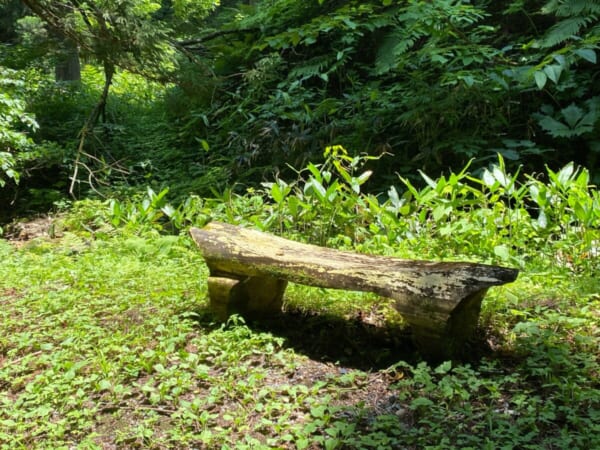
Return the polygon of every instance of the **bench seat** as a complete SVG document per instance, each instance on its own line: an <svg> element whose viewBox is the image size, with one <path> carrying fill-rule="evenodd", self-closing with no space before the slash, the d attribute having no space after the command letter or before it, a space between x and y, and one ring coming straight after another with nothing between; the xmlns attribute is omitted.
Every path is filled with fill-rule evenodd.
<svg viewBox="0 0 600 450"><path fill-rule="evenodd" d="M212 222L202 229L192 228L190 233L200 250L210 270L208 285L211 308L219 318L224 320L232 313L254 318L280 311L287 281L317 287L369 292L393 299L395 307L411 327L415 342L422 353L433 358L452 357L460 353L466 341L472 337L477 326L482 300L488 288L514 281L519 273L516 269L474 263L417 261L337 250L293 241L254 230L218 222Z"/></svg>

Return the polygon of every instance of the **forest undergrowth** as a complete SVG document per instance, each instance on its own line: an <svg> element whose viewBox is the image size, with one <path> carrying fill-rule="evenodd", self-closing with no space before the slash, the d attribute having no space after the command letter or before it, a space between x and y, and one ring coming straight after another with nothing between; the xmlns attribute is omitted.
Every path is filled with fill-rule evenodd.
<svg viewBox="0 0 600 450"><path fill-rule="evenodd" d="M99 449L112 448L326 448L595 448L600 446L600 368L599 353L600 283L598 279L599 197L585 170L569 164L556 173L548 169L543 182L533 175L508 173L502 162L476 176L466 170L433 180L424 174L425 187L419 190L406 179L380 196L361 192L370 175L363 157L350 157L341 146L327 149L324 164L308 164L293 181L278 179L240 195L229 191L214 199L191 197L180 205L169 205L167 189L157 193L150 189L131 200L85 200L38 222L12 224L0 244L0 449L63 448ZM480 327L463 360L428 364L415 352L402 319L386 300L370 295L292 285L287 292L281 317L249 324L237 315L221 325L208 312L205 264L185 230L212 220L227 221L322 245L414 259L467 260L519 267L521 272L517 282L491 290L484 301Z"/></svg>
<svg viewBox="0 0 600 450"><path fill-rule="evenodd" d="M290 0L66 1L0 1L0 449L263 448L303 449L542 448L600 449L600 204L598 163L600 156L599 5L597 1L311 1ZM225 325L214 320L208 308L205 265L187 232L214 220L249 227L299 241L350 251L412 259L477 262L520 268L517 282L490 289L484 301L478 330L461 360L430 363L414 350L409 329L388 300L368 294L289 286L280 317L252 323L234 315Z"/></svg>

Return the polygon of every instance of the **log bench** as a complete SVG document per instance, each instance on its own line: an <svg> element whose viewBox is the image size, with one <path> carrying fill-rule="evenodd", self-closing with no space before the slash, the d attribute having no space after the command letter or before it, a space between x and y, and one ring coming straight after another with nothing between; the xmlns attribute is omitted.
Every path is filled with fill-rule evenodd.
<svg viewBox="0 0 600 450"><path fill-rule="evenodd" d="M461 354L465 343L472 337L477 326L482 300L488 288L514 281L519 272L515 269L466 262L439 262L417 261L343 251L300 243L253 230L218 222L212 222L202 229L192 228L190 232L209 268L208 288L211 309L222 320L233 314L254 318L281 311L284 291L288 281L318 287L370 292L393 299L397 310L410 325L415 343L422 354L431 359L451 358Z"/></svg>

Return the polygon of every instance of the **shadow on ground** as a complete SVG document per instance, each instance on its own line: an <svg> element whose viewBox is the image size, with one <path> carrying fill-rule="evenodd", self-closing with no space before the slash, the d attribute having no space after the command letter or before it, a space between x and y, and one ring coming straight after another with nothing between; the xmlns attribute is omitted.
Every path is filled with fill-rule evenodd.
<svg viewBox="0 0 600 450"><path fill-rule="evenodd" d="M271 317L245 321L253 331L270 333L275 336L284 338L284 346L315 361L325 363L335 363L343 367L369 371L383 370L401 361L414 364L424 360L423 355L419 354L411 338L411 329L400 325L388 325L381 323L376 325L363 321L360 315L350 319L330 314L292 310L288 310ZM484 330L478 330L478 333L464 350L461 362L476 364L483 356L491 356L493 352L487 343ZM198 314L199 322L204 326L208 325L215 326L214 318L208 309ZM429 361L434 365L442 361Z"/></svg>
<svg viewBox="0 0 600 450"><path fill-rule="evenodd" d="M377 370L386 368L399 361L414 362L420 359L411 340L410 331L399 326L393 327L377 326L363 322L360 318L346 319L338 316L323 314L310 314L298 311L287 311L277 316L249 323L253 329L268 332L284 338L286 346L317 361L337 363L345 367L367 370Z"/></svg>
<svg viewBox="0 0 600 450"><path fill-rule="evenodd" d="M337 363L345 367L363 370L374 370L383 369L399 361L414 363L420 359L411 340L410 331L400 326L383 326L366 323L359 317L348 319L335 315L310 313L293 310L288 310L272 317L246 321L249 327L255 331L271 333L275 336L284 338L284 346L317 361Z"/></svg>

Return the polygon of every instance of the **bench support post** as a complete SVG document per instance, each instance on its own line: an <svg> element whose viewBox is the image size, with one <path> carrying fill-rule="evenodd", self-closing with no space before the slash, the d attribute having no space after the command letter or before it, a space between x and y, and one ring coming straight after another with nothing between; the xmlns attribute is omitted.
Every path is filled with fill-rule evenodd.
<svg viewBox="0 0 600 450"><path fill-rule="evenodd" d="M210 271L208 285L212 308L222 320L235 313L254 318L279 312L287 281L316 287L363 291L394 299L396 309L412 328L415 342L422 353L433 360L449 357L463 353L476 330L482 300L487 288L513 282L519 273L516 269L465 262L410 261L391 257L369 255L314 246L223 223L212 222L203 229L191 228L190 233L202 252Z"/></svg>
<svg viewBox="0 0 600 450"><path fill-rule="evenodd" d="M272 277L266 276L247 277L237 278L222 276L209 276L208 281L208 288L211 309L220 320L226 320L231 314L239 314L249 318L262 317L279 313L282 307L284 291L287 285L287 281Z"/></svg>
<svg viewBox="0 0 600 450"><path fill-rule="evenodd" d="M464 298L452 312L445 322L431 322L426 325L410 324L414 343L421 354L426 355L432 360L442 360L454 356L462 356L468 354L468 344L475 334L478 324L482 301L488 289L483 289Z"/></svg>

